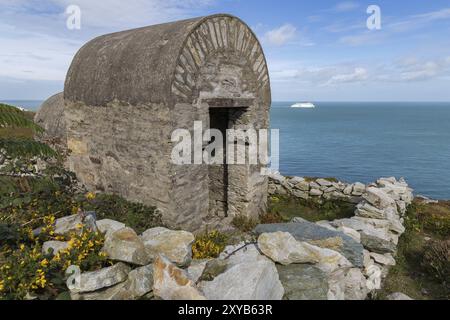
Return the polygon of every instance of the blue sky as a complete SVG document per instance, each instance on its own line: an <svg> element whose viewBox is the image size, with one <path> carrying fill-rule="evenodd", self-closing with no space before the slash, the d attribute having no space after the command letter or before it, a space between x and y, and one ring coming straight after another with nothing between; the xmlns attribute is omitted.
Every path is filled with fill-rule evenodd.
<svg viewBox="0 0 450 320"><path fill-rule="evenodd" d="M381 0L364 1L248 0L99 0L0 0L0 99L43 99L63 89L64 78L73 56L84 43L94 37L106 33L175 20L221 12L230 13L240 17L253 28L261 41L268 59L272 86L273 100L350 101L450 101L450 0L437 0L429 1L417 0L403 1ZM70 30L66 28L66 8L73 3L81 8L81 30ZM366 25L368 5L380 6L382 22L380 30L369 30Z"/></svg>

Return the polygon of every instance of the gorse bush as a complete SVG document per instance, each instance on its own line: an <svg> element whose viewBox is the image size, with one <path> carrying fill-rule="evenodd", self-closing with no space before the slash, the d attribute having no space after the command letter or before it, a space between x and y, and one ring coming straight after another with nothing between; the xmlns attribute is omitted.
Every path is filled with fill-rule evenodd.
<svg viewBox="0 0 450 320"><path fill-rule="evenodd" d="M217 258L220 254L225 248L228 239L227 235L224 234L216 230L210 232L206 232L196 237L196 239L192 247L193 259L200 259Z"/></svg>
<svg viewBox="0 0 450 320"><path fill-rule="evenodd" d="M101 250L104 242L104 235L97 232L92 232L88 230L83 230L80 226L80 232L73 232L63 240L67 240L68 247L54 254L43 254L41 245L42 241L37 238L31 247L27 244L18 244L18 248L15 250L7 246L3 248L2 253L3 257L1 262L0 271L0 299L23 299L30 295L36 297L43 299L54 298L61 292L67 290L65 284L66 277L65 272L70 265L77 265L83 272L95 270L109 264L107 257ZM47 224L47 235L51 234L51 224ZM49 238L62 240L60 236L54 237L50 236Z"/></svg>

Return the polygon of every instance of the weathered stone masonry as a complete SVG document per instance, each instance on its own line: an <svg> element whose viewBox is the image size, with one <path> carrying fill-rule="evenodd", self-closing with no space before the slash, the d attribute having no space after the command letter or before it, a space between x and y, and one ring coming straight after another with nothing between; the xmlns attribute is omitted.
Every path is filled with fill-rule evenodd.
<svg viewBox="0 0 450 320"><path fill-rule="evenodd" d="M194 165L177 166L171 163L171 153L174 145L171 141L171 133L178 128L193 129L194 121L202 121L204 130L213 125L224 129L240 128L269 129L269 111L271 100L269 76L265 58L259 42L247 25L237 18L227 15L215 15L207 17L164 24L111 34L96 38L82 47L75 57L66 78L64 95L67 130L67 144L72 153L68 160L69 167L88 188L121 195L129 199L157 206L162 211L165 222L172 226L181 226L185 229L196 230L206 223L217 224L236 215L256 216L265 211L267 203L267 178L259 174L261 167L246 165L222 166Z"/></svg>

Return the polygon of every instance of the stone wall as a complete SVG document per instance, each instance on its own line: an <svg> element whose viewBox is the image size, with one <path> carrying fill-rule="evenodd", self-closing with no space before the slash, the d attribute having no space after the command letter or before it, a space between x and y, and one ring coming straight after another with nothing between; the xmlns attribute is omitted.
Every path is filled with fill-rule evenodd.
<svg viewBox="0 0 450 320"><path fill-rule="evenodd" d="M334 299L365 298L371 290L379 289L383 279L387 274L390 267L396 264L395 258L399 238L405 231L403 216L414 199L413 192L404 179L388 178L382 178L373 183L366 185L359 183L350 184L341 182L336 182L325 179L307 179L299 177L288 178L276 173L271 175L269 185L269 191L271 195L287 195L307 200L311 199L316 201L336 199L355 203L355 217L330 221L320 221L315 224L331 231L338 231L350 237L364 247L363 256L363 263L360 267L351 269L351 273L345 272L336 278L335 274L330 280L334 285L330 286L330 294ZM348 285L347 281L358 281L359 287L352 296L346 296L345 285Z"/></svg>
<svg viewBox="0 0 450 320"><path fill-rule="evenodd" d="M148 205L156 206L165 212L167 221L172 223L174 213L170 196L171 181L168 173L170 160L170 145L160 142L170 140L171 131L169 110L161 105L148 105L132 106L116 103L112 103L104 107L95 107L87 106L81 103L67 103L65 115L67 127L67 143L71 153L67 160L67 165L69 169L77 174L78 179L84 183L89 190L118 194L132 201L140 201Z"/></svg>

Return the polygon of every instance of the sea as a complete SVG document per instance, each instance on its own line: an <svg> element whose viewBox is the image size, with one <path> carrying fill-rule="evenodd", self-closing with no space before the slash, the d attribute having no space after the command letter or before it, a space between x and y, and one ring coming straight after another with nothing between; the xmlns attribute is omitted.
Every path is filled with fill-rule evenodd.
<svg viewBox="0 0 450 320"><path fill-rule="evenodd" d="M274 102L271 109L271 129L279 129L280 139L280 172L287 176L335 177L341 181L371 183L382 177L404 177L416 193L435 199L450 199L450 102L314 102L317 108L311 109L290 108L295 101L289 102ZM36 111L42 101L10 101L3 102Z"/></svg>

